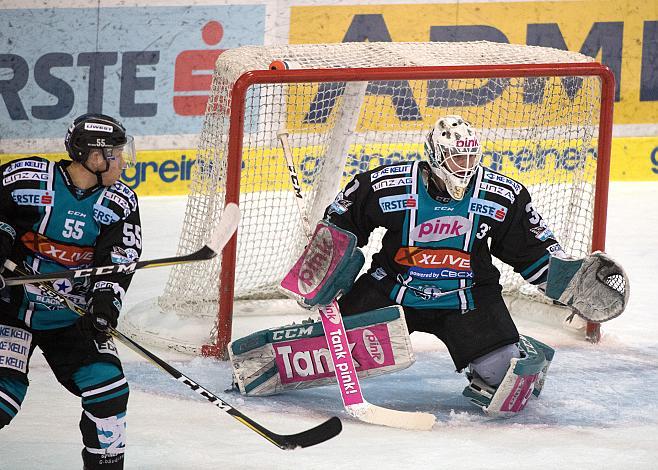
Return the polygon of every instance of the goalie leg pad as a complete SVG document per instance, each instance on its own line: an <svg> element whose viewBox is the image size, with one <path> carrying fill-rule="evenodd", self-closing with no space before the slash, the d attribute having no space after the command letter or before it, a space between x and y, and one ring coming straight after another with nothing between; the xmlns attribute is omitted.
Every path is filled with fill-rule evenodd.
<svg viewBox="0 0 658 470"><path fill-rule="evenodd" d="M322 221L317 225L314 233L299 259L281 282L280 289L284 294L294 298L303 306L309 308L316 305L329 305L339 294L348 292L365 261L363 253L360 249L356 247L357 239L355 235L328 222Z"/></svg>
<svg viewBox="0 0 658 470"><path fill-rule="evenodd" d="M498 386L502 381L509 367L510 362L512 358L519 358L520 354L519 347L515 344L510 344L497 349L474 360L468 365L472 376L476 374L484 381L491 386Z"/></svg>
<svg viewBox="0 0 658 470"><path fill-rule="evenodd" d="M228 349L236 385L241 393L250 396L271 395L293 389L300 389L336 383L332 360L323 331L321 322L317 321L259 331L248 336L231 342ZM403 311L400 306L391 306L343 318L358 377L362 379L393 372L409 367L415 360Z"/></svg>
<svg viewBox="0 0 658 470"><path fill-rule="evenodd" d="M494 387L483 380L476 374L469 374L470 384L464 389L463 394L475 405L481 408L486 414L494 416L507 415L520 412L526 405L531 396L539 396L543 387L545 376L554 354L554 350L548 346L530 337L521 335L518 346L521 354L521 358L511 358L508 370L498 387Z"/></svg>

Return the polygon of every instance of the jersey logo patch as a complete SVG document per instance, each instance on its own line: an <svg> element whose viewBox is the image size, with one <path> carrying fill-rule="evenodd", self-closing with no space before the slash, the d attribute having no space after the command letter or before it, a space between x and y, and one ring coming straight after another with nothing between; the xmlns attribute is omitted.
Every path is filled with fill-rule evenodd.
<svg viewBox="0 0 658 470"><path fill-rule="evenodd" d="M94 251L93 247L83 247L55 242L40 234L33 232L26 232L20 239L27 248L43 259L53 261L61 265L69 267L78 267L91 264L94 258Z"/></svg>
<svg viewBox="0 0 658 470"><path fill-rule="evenodd" d="M404 186L408 186L413 184L413 177L402 177L400 178L395 178L385 179L379 182L374 184L372 187L374 191L378 191L382 189L393 187Z"/></svg>
<svg viewBox="0 0 658 470"><path fill-rule="evenodd" d="M120 216L110 209L106 207L99 204L94 204L94 219L100 223L105 225L109 225L119 220L120 220Z"/></svg>
<svg viewBox="0 0 658 470"><path fill-rule="evenodd" d="M3 185L7 186L17 181L22 180L42 181L46 181L50 178L48 173L29 171L19 171L3 178Z"/></svg>
<svg viewBox="0 0 658 470"><path fill-rule="evenodd" d="M127 217L131 212L131 208L128 201L122 196L116 193L109 191L104 191L103 198L113 202L119 206L123 209L124 217Z"/></svg>
<svg viewBox="0 0 658 470"><path fill-rule="evenodd" d="M36 171L40 171L45 172L48 168L48 163L30 160L21 160L13 163L7 166L4 171L2 175L8 175L8 174L20 169L28 169Z"/></svg>
<svg viewBox="0 0 658 470"><path fill-rule="evenodd" d="M53 191L40 190L34 189L17 189L11 192L12 198L17 205L42 206L52 206L54 203L54 199L55 195Z"/></svg>
<svg viewBox="0 0 658 470"><path fill-rule="evenodd" d="M379 204L381 209L384 213L408 210L415 210L417 207L417 194L404 194L400 195L383 197L379 199Z"/></svg>
<svg viewBox="0 0 658 470"><path fill-rule="evenodd" d="M505 219L507 212L507 208L494 202L483 199L471 198L469 205L469 212L488 217L501 222Z"/></svg>
<svg viewBox="0 0 658 470"><path fill-rule="evenodd" d="M23 329L15 327L0 325L0 368L11 369L19 371L24 373L27 372L28 357L31 346L32 337L31 333Z"/></svg>
<svg viewBox="0 0 658 470"><path fill-rule="evenodd" d="M511 190L504 187L489 183L483 182L480 185L480 189L496 194L503 197L507 199L514 204L515 196Z"/></svg>
<svg viewBox="0 0 658 470"><path fill-rule="evenodd" d="M430 269L435 269L446 268L464 270L470 270L470 254L459 250L451 249L432 249L416 247L400 247L397 252L394 259L397 264L412 267Z"/></svg>
<svg viewBox="0 0 658 470"><path fill-rule="evenodd" d="M375 172L371 174L371 182L375 181L383 177L388 176L398 175L405 174L409 173L411 171L412 165L402 165L400 166L394 166L386 167L379 171Z"/></svg>
<svg viewBox="0 0 658 470"><path fill-rule="evenodd" d="M521 184L508 177L494 173L490 171L484 171L484 178L488 180L504 184L511 187L517 195L520 194L522 188Z"/></svg>
<svg viewBox="0 0 658 470"><path fill-rule="evenodd" d="M410 234L410 238L415 241L422 242L432 242L463 235L467 233L472 228L472 223L469 219L459 216L445 216L428 220L413 228Z"/></svg>

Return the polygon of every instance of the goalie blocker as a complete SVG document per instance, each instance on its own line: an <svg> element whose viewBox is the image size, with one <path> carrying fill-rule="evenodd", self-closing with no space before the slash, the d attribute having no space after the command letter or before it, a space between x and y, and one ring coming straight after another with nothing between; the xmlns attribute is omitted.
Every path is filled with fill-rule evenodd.
<svg viewBox="0 0 658 470"><path fill-rule="evenodd" d="M300 389L336 383L333 365L321 322L317 321L263 330L231 342L228 348L236 386L242 394L252 396L270 395L293 389ZM398 306L391 306L344 318L347 336L359 378L371 377L404 369L410 366L415 360L402 308Z"/></svg>
<svg viewBox="0 0 658 470"><path fill-rule="evenodd" d="M341 294L348 292L365 261L365 257L360 249L356 247L357 241L356 236L350 232L342 229L329 222L322 220L317 225L315 231L301 256L281 282L279 288L285 295L297 299L299 304L307 309L319 305L328 305Z"/></svg>

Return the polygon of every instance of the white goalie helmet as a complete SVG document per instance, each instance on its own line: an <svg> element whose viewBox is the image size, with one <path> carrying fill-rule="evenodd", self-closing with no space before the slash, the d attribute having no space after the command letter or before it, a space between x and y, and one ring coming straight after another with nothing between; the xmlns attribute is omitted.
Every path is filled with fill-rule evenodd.
<svg viewBox="0 0 658 470"><path fill-rule="evenodd" d="M427 136L425 144L425 148L432 170L445 184L447 190L451 197L457 200L462 200L472 177L476 172L480 164L482 154L479 139L469 123L460 116L456 115L449 115L438 119L433 128Z"/></svg>

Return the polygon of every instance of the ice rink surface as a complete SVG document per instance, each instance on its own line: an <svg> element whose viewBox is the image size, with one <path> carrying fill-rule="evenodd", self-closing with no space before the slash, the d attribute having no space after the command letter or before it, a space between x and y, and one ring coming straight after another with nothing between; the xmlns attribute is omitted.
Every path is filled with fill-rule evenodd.
<svg viewBox="0 0 658 470"><path fill-rule="evenodd" d="M595 346L569 332L530 321L518 321L519 330L557 348L541 399L531 401L523 414L510 419L486 418L460 394L467 380L455 371L444 346L434 338L418 332L411 335L418 362L407 370L362 382L365 396L370 402L391 408L433 412L439 420L431 432L413 432L373 426L356 421L343 412L338 388L331 386L266 398L245 398L225 390L230 387L231 373L227 363L154 349L157 354L250 417L278 433L293 433L309 428L335 414L343 420L343 431L338 437L312 448L282 451L124 347L120 347L126 375L130 383L126 469L380 469L501 469L522 468L543 469L658 469L658 327L656 289L658 274L658 183L612 183L609 193L607 252L623 264L631 280L631 299L625 314L603 325L603 340ZM38 350L32 359L29 391L21 411L9 427L0 431L0 470L80 469L79 400L57 383ZM184 198L142 198L141 205L145 249L143 259L173 255L184 210ZM166 267L138 272L126 299L126 308L159 295L168 276ZM260 329L279 324L277 317L265 317Z"/></svg>

